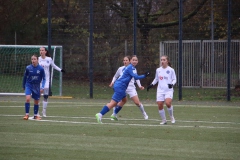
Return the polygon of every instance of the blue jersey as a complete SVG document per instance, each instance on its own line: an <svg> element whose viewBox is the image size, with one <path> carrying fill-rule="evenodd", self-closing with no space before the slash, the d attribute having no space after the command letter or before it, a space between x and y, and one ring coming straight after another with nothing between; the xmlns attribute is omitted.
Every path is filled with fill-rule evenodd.
<svg viewBox="0 0 240 160"><path fill-rule="evenodd" d="M39 91L40 86L41 81L42 83L41 89L42 88L43 90L46 81L45 77L45 73L43 67L42 67L39 65L38 64L35 68L35 66L31 65L33 64L27 66L24 74L22 86L25 90L26 87L32 88L34 90L35 87L37 91L38 89Z"/></svg>
<svg viewBox="0 0 240 160"><path fill-rule="evenodd" d="M133 71L135 71L135 67L131 64L129 64L123 71L122 75L118 78L114 84L114 89L115 87L117 88L121 88L125 90L126 90L129 84L129 83L133 77L136 80L145 78L147 76L143 75L140 75L140 76L136 74L137 73Z"/></svg>

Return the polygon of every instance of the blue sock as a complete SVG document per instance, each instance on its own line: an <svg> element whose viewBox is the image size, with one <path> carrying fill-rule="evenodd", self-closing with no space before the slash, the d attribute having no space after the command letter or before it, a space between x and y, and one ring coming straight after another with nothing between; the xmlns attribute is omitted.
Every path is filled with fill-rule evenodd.
<svg viewBox="0 0 240 160"><path fill-rule="evenodd" d="M39 105L34 104L34 115L37 115L39 109Z"/></svg>
<svg viewBox="0 0 240 160"><path fill-rule="evenodd" d="M104 106L101 111L100 113L103 115L107 113L109 110L110 109L106 106Z"/></svg>
<svg viewBox="0 0 240 160"><path fill-rule="evenodd" d="M117 114L118 114L118 113L122 108L122 107L117 105L115 108L115 112L113 113Z"/></svg>
<svg viewBox="0 0 240 160"><path fill-rule="evenodd" d="M28 113L29 114L30 107L30 103L25 103L25 113Z"/></svg>

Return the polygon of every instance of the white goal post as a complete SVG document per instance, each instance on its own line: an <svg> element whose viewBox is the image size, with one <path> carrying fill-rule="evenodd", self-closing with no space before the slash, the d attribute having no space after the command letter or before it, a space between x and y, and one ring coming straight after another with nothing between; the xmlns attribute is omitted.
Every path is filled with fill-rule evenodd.
<svg viewBox="0 0 240 160"><path fill-rule="evenodd" d="M22 81L25 69L27 65L31 64L31 56L34 54L40 56L39 51L40 47L44 47L48 48L48 46L44 45L0 45L0 62L1 60L0 67L0 95L25 95L23 90L22 87ZM51 71L51 90L53 95L56 96L62 96L62 73L57 71L52 68ZM62 46L51 46L51 50L52 50L51 56L55 64L61 68L63 68L62 65Z"/></svg>

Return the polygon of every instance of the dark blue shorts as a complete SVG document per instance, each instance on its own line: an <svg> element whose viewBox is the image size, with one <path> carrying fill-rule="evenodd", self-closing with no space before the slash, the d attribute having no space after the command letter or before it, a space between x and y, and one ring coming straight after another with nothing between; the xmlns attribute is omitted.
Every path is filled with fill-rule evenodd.
<svg viewBox="0 0 240 160"><path fill-rule="evenodd" d="M39 100L40 98L40 85L38 84L36 85L26 85L25 88L25 95L32 95L32 98L35 100Z"/></svg>
<svg viewBox="0 0 240 160"><path fill-rule="evenodd" d="M117 103L121 101L122 99L126 97L126 89L124 89L120 87L114 87L114 93L112 97L112 100L116 101Z"/></svg>

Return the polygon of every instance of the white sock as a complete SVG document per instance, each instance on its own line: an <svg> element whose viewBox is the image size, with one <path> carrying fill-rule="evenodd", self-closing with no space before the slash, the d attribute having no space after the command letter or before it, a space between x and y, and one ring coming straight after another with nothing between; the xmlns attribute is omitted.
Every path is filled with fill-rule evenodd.
<svg viewBox="0 0 240 160"><path fill-rule="evenodd" d="M45 113L47 108L48 102L43 101L43 110Z"/></svg>
<svg viewBox="0 0 240 160"><path fill-rule="evenodd" d="M145 112L144 107L141 103L139 106L140 111L143 113Z"/></svg>
<svg viewBox="0 0 240 160"><path fill-rule="evenodd" d="M163 121L166 121L165 110L163 109L161 110L159 110L160 117L161 117Z"/></svg>
<svg viewBox="0 0 240 160"><path fill-rule="evenodd" d="M115 116L115 107L113 107L113 113Z"/></svg>
<svg viewBox="0 0 240 160"><path fill-rule="evenodd" d="M169 107L171 108L167 108L169 113L170 117L173 117L173 106Z"/></svg>

